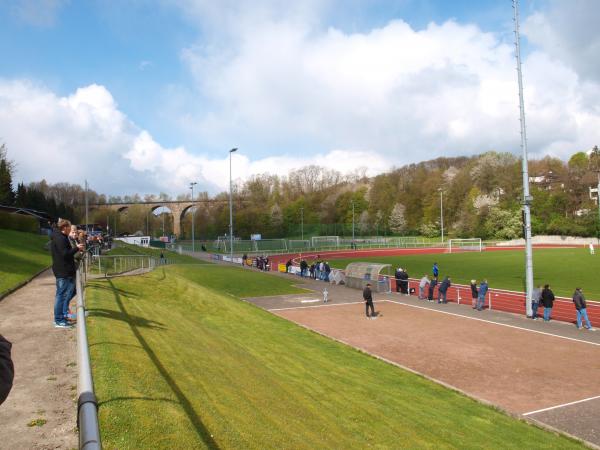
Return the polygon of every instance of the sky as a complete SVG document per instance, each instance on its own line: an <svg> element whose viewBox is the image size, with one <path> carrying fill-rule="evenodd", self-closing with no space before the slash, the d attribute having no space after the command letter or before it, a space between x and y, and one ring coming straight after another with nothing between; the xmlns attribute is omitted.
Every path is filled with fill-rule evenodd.
<svg viewBox="0 0 600 450"><path fill-rule="evenodd" d="M112 195L169 193L174 196L188 193L190 181L211 195L228 189L230 148L240 148L232 157L232 176L238 182L260 173L282 174L312 163L345 173L361 172L375 175L403 165L444 156L474 155L492 150L520 154L518 95L515 65L512 1L508 0L299 0L295 2L275 0L5 0L0 2L0 137L16 167L14 182L38 181L81 183L86 179L95 191ZM549 155L566 159L575 152L587 150L600 143L600 35L596 32L600 3L595 0L520 0L524 88L529 154L537 158Z"/></svg>

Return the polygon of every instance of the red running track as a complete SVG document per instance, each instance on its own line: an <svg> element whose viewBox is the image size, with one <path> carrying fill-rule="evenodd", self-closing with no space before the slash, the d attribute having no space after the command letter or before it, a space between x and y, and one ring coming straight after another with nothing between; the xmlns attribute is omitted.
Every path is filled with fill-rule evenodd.
<svg viewBox="0 0 600 450"><path fill-rule="evenodd" d="M397 256L415 254L437 254L446 252L446 248L425 248L403 249L387 249L349 250L318 252L296 253L284 255L273 255L271 259L276 268L279 263L284 264L291 258L297 266L299 262L298 258L303 257L309 260L315 259L319 256L323 259L352 258L360 256L370 257L375 256ZM490 288L484 304L486 308L525 315L525 293L521 292ZM552 319L567 322L576 323L576 311L571 298L557 297L552 312ZM453 284L447 292L447 301L472 306L470 286ZM587 313L593 326L600 327L600 302L587 301ZM495 251L521 249L524 247L489 247L484 251ZM409 288L414 288L418 292L419 279L409 279ZM564 246L548 245L536 245L535 248L569 248ZM391 290L396 291L395 279L391 278ZM543 315L543 307L538 308L538 316ZM437 300L437 288L433 297Z"/></svg>

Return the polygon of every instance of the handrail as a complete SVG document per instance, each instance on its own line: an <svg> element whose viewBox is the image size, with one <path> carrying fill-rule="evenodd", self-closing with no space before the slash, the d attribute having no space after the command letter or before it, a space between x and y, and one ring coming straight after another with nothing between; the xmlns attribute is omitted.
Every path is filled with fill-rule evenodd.
<svg viewBox="0 0 600 450"><path fill-rule="evenodd" d="M78 365L79 372L78 377L78 392L77 421L79 432L79 448L87 450L99 450L102 448L101 443L98 418L98 404L94 392L87 335L86 326L85 293L84 291L87 268L89 261L89 255L86 253L76 273L77 307L77 331Z"/></svg>

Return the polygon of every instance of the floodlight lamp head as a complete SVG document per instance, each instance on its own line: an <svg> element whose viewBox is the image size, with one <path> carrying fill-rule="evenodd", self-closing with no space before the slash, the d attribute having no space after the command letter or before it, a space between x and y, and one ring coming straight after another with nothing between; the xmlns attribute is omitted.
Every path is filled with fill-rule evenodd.
<svg viewBox="0 0 600 450"><path fill-rule="evenodd" d="M233 148L228 152L232 153L237 151L239 149L237 148Z"/></svg>

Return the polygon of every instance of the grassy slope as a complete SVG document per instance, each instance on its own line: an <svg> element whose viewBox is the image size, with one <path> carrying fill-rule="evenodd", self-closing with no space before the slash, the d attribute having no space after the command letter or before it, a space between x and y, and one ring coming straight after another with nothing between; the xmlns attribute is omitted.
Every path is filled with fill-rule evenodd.
<svg viewBox="0 0 600 450"><path fill-rule="evenodd" d="M407 269L411 277L420 278L426 273L430 274L434 260L438 262L441 276L449 275L455 283L468 284L470 280L487 278L491 287L522 291L524 290L524 254L522 250L516 251L508 251L473 252L450 254L426 255L408 255L400 257L364 257L348 259L333 259L329 262L336 268L344 268L352 261L368 261L388 263L395 267L399 266ZM600 255L590 255L586 249L534 249L534 275L535 283L550 283L555 294L570 297L577 286L583 287L588 298L600 300L600 287L595 278L600 268Z"/></svg>
<svg viewBox="0 0 600 450"><path fill-rule="evenodd" d="M104 448L194 448L211 447L232 448L396 448L401 447L442 448L572 448L578 444L520 422L433 383L315 334L239 300L234 297L298 292L287 280L246 270L208 265L204 267L170 266L146 275L91 283L87 291L90 310L90 341L104 443Z"/></svg>
<svg viewBox="0 0 600 450"><path fill-rule="evenodd" d="M206 262L186 255L182 255L165 249L147 248L135 245L127 244L119 241L118 246L105 254L110 256L129 255L149 255L158 258L162 252L167 259L177 263L186 263L201 264Z"/></svg>
<svg viewBox="0 0 600 450"><path fill-rule="evenodd" d="M51 265L51 257L49 251L45 250L44 245L49 241L48 237L29 233L0 229L0 294L28 279L36 273L45 268Z"/></svg>

